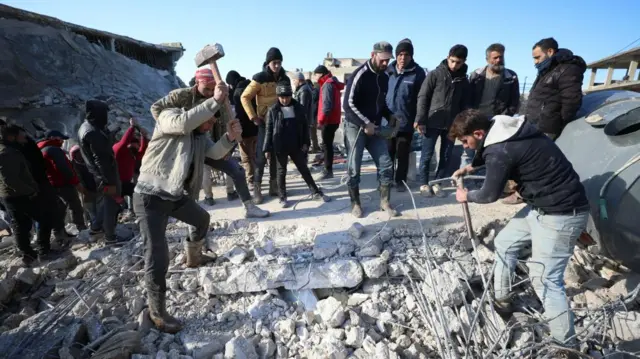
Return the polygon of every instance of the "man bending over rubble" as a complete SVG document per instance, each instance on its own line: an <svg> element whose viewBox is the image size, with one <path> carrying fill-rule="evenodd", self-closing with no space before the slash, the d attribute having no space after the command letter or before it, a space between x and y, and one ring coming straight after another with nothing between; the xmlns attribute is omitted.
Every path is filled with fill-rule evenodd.
<svg viewBox="0 0 640 359"><path fill-rule="evenodd" d="M205 158L220 159L227 155L241 137L241 126L237 120L228 121L227 132L215 145L207 134L213 126L214 114L221 108L228 91L227 86L222 83L216 85L213 96L188 111L178 108L166 108L158 115L154 131L141 165L140 172L134 195L134 211L138 215L141 235L145 244L145 277L150 317L159 330L174 334L182 329L181 322L166 313L166 278L169 262L169 254L165 234L168 218L173 217L190 225L191 232L185 243L187 267L198 267L201 263L202 249L209 226L210 216L196 201L200 192Z"/></svg>
<svg viewBox="0 0 640 359"><path fill-rule="evenodd" d="M151 114L157 122L162 111L168 108L189 110L204 102L212 96L216 87L216 82L210 69L204 68L196 70L194 87L178 89L171 92L166 96L159 100L151 106ZM233 160L221 158L213 160L210 158L206 160L206 164L214 169L220 170L232 179L245 208L245 218L263 218L269 216L269 212L261 209L253 203L246 181L246 175L240 166ZM216 111L220 112L221 121L227 124L232 115L226 113L224 106L220 106ZM200 175L199 179L202 180L204 176Z"/></svg>
<svg viewBox="0 0 640 359"><path fill-rule="evenodd" d="M459 202L492 203L498 200L508 179L515 181L527 206L517 213L495 239L496 255L496 265L494 274L495 302L499 310L510 313L510 285L520 249L528 245L532 245L532 257L529 263L529 277L536 292L543 304L551 335L556 340L568 346L574 346L574 342L567 342L574 334L573 316L568 307L564 284L564 272L577 239L586 226L589 211L589 207L584 188L571 164L554 142L523 117L512 117L504 115L494 116L492 120L486 115L477 110L467 110L457 116L449 132L450 139L460 139L465 149L477 150L472 164L456 171L454 178L471 173L477 166L486 165L486 179L481 189L468 192L462 189L457 190L456 197Z"/></svg>

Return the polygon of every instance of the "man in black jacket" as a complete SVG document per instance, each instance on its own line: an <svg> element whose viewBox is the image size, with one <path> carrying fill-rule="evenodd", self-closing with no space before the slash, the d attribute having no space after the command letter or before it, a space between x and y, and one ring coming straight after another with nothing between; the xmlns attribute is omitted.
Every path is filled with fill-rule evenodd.
<svg viewBox="0 0 640 359"><path fill-rule="evenodd" d="M534 44L532 54L538 73L529 94L525 114L528 120L534 124L544 133L554 140L559 136L566 124L575 119L576 114L582 103L582 86L586 63L580 56L574 56L569 49L559 49L557 41L552 38L545 38Z"/></svg>
<svg viewBox="0 0 640 359"><path fill-rule="evenodd" d="M315 128L310 126L310 130L313 143L313 136L315 132L316 140L318 144L318 148L313 148L312 146L311 152L313 153L322 152L322 148L319 141L317 140L318 122L318 105L320 93L320 88L319 84L311 81L311 79L307 79L306 82L311 90L311 99L310 120L315 124Z"/></svg>
<svg viewBox="0 0 640 359"><path fill-rule="evenodd" d="M390 187L393 181L393 165L387 146L387 139L381 136L378 132L384 118L394 127L397 120L388 107L385 101L389 79L386 71L393 56L393 46L387 42L382 41L374 44L370 60L357 68L347 81L343 102L343 109L345 113L344 134L345 143L348 153L347 167L349 176L348 185L352 209L351 214L358 219L363 215L359 194L360 174L363 152L365 147L373 158L377 167L380 186L380 209L393 217L400 214L390 206Z"/></svg>
<svg viewBox="0 0 640 359"><path fill-rule="evenodd" d="M443 194L439 185L429 186L429 174L430 166L437 140L440 138L440 148L438 165L436 173L436 180L445 177L450 156L455 142L449 140L447 136L450 127L456 115L468 106L469 96L466 59L468 54L467 48L463 45L455 45L450 50L447 58L443 60L439 66L428 74L422 85L418 95L416 121L418 130L422 136L422 146L419 170L422 183L420 190L422 195L427 196L434 194L439 196Z"/></svg>
<svg viewBox="0 0 640 359"><path fill-rule="evenodd" d="M103 231L106 243L113 243L117 242L115 231L119 206L117 199L121 194L121 185L116 161L107 127L109 109L107 104L98 100L88 100L86 104L86 113L85 120L78 130L78 137L81 154L88 169L94 177L97 185L97 207L98 211L95 222L91 224L92 235Z"/></svg>
<svg viewBox="0 0 640 359"><path fill-rule="evenodd" d="M54 217L49 211L52 207L45 196L41 195L38 183L32 174L30 165L22 150L22 146L26 143L26 136L18 126L1 123L0 128L0 198L12 219L11 223L12 231L15 237L17 246L22 256L23 263L28 266L37 258L43 259L50 253L50 239ZM37 233L38 252L34 251L30 244L31 230L34 221L40 222Z"/></svg>
<svg viewBox="0 0 640 359"><path fill-rule="evenodd" d="M242 94L251 81L242 77L238 81L238 82L232 96L234 100L235 106L236 118L239 119L242 129L242 140L239 144L240 149L241 161L246 174L248 184L251 191L254 191L253 186L255 173L257 162L257 152L258 126L249 118L240 101ZM252 102L253 107L255 110L255 98Z"/></svg>
<svg viewBox="0 0 640 359"><path fill-rule="evenodd" d="M284 209L290 204L287 200L286 187L287 162L290 157L311 191L313 198L327 202L331 200L317 186L308 168L306 159L310 144L309 133L309 127L307 121L307 110L296 101L292 99L292 89L288 83L279 83L276 89L278 100L267 112L266 134L263 151L269 157L271 153L275 154L277 163L277 180L280 202Z"/></svg>
<svg viewBox="0 0 640 359"><path fill-rule="evenodd" d="M313 98L312 87L308 85L302 72L297 72L292 80L292 84L295 89L293 96L294 99L304 108L307 120L309 125L311 145L310 152L313 153L317 152L319 148L317 132L317 119L312 116L312 108Z"/></svg>
<svg viewBox="0 0 640 359"><path fill-rule="evenodd" d="M460 140L465 148L470 148L477 151L473 166L486 165L486 179L481 189L470 191L458 189L456 195L458 202L492 203L498 199L508 179L515 181L527 206L518 213L495 238L496 262L494 277L495 299L498 307L508 312L510 305L511 280L521 248L532 246L532 257L529 266L529 278L545 309L544 314L549 320L549 327L552 338L571 346L575 343L566 341L574 335L574 322L567 301L564 286L564 272L577 239L586 227L589 211L589 205L584 188L577 173L557 145L522 116L516 117L497 115L492 120L478 110L467 110L456 117L449 134L451 138ZM453 173L456 178L473 172L474 167L468 166Z"/></svg>

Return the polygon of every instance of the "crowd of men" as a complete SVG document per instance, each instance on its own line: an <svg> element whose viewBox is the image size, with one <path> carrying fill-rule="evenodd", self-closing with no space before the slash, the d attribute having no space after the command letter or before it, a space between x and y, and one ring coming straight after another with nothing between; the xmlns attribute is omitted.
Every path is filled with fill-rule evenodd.
<svg viewBox="0 0 640 359"><path fill-rule="evenodd" d="M390 204L391 188L404 192L414 131L421 136L420 192L426 196L443 194L439 185L429 186L431 162L437 140L441 141L435 179L446 177L455 140L461 141L465 150L456 177L479 170L487 174L482 188L470 191L459 189L455 197L462 202L490 203L498 200L507 186L514 191L507 203L527 202L527 206L496 237L496 253L502 260L495 270L495 304L507 312L510 303L511 279L520 246L533 243L533 257L547 269L533 268L529 275L550 319L551 336L564 343L574 335L571 314L566 305L562 275L573 250L573 244L586 225L588 203L579 178L554 141L581 106L584 60L559 46L553 38L545 38L533 45L532 54L538 75L530 91L526 108L520 108L520 88L516 72L505 67L505 46L493 43L486 50L486 65L468 74L466 46L454 45L439 65L428 73L415 61L412 41L402 39L394 49L388 42L375 43L369 60L357 68L343 85L323 64L317 67L311 80L298 73L290 80L282 66L283 56L278 48L268 49L261 71L248 80L235 71L228 72L225 83L217 81L209 68L198 69L189 87L173 91L150 106L156 127L149 135L133 120L118 143L107 129L109 105L99 100L86 101L86 117L77 134L77 143L66 156L61 147L68 136L52 130L36 143L19 125L0 123L0 195L4 209L12 217L12 231L25 266L51 256L51 233L61 247L71 239L65 228L66 209L78 230L89 230L92 235L103 234L106 243L119 243L115 229L119 212L126 207L137 220L146 247L145 268L150 318L159 329L175 334L183 325L166 311L166 276L170 257L164 233L170 216L190 225L191 231L185 241L186 267L196 267L208 261L203 248L211 215L197 203L202 188L206 205L215 205L211 189L213 169L226 173L227 200L241 199L247 217L262 218L271 214L255 205L263 202L262 181L267 162L269 166L268 194L277 198L287 208L286 170L290 158L310 189L311 198L324 202L331 200L314 181L333 179L334 138L341 125L347 154L347 184L353 217L363 217L359 187L363 151L368 150L377 168L381 210L392 216L400 215ZM315 180L308 169L308 153L321 151L325 157L322 172ZM31 229L37 229L37 251L31 247ZM230 156L239 147L242 167ZM224 101L230 101L232 112L227 111Z"/></svg>

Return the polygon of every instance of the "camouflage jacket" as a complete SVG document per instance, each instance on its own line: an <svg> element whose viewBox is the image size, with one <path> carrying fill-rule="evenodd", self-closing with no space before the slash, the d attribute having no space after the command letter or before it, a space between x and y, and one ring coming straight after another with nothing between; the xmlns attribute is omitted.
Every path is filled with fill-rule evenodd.
<svg viewBox="0 0 640 359"><path fill-rule="evenodd" d="M153 104L150 109L152 115L156 121L157 121L161 112L168 108L178 108L187 111L204 102L207 98L202 96L197 90L197 87L182 88L171 91L168 95L162 98ZM232 114L228 114L225 106L221 106L220 109L216 115L216 122L211 132L212 138L215 141L219 140L226 131L226 125L231 119Z"/></svg>

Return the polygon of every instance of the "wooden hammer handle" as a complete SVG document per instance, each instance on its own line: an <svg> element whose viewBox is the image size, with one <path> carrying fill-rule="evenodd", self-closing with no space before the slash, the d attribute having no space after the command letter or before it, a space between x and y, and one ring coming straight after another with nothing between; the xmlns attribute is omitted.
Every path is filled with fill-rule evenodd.
<svg viewBox="0 0 640 359"><path fill-rule="evenodd" d="M224 82L221 76L221 74L216 62L217 61L211 61L210 64L210 68L216 81L216 83L220 83ZM233 117L233 111L230 104L229 97L233 95L230 92L227 97L226 99L225 97L224 105L227 112L229 116Z"/></svg>

